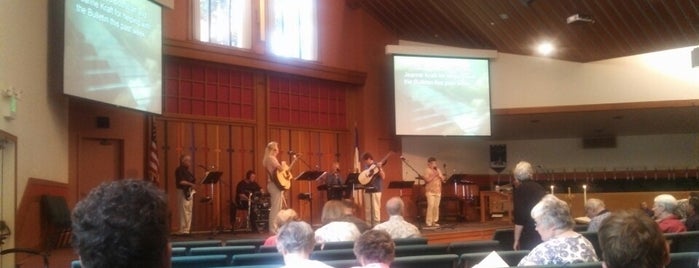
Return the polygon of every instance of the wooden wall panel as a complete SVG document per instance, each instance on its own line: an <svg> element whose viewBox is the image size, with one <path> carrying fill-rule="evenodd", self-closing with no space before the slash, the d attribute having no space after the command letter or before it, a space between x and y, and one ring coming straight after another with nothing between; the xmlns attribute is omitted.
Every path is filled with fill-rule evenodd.
<svg viewBox="0 0 699 268"><path fill-rule="evenodd" d="M220 122L196 121L172 118L157 121L157 127L164 129L164 133L161 139L163 145L158 147L163 150L161 161L167 168L160 168L161 183L165 181L164 188L169 194L169 201L171 205L171 230L179 230L179 211L177 199L181 191L176 189L174 171L179 164L179 157L183 154L190 154L192 158L192 171L200 184L206 173L204 167L223 172L222 180L213 186L213 192L210 185L202 185L198 187L193 210L192 231L210 231L216 229L230 229L234 220L231 216L231 204L235 199L235 188L238 182L243 178L246 171L262 165L254 161L257 157L251 147L254 143L254 127ZM207 196L213 199L209 202L200 202Z"/></svg>

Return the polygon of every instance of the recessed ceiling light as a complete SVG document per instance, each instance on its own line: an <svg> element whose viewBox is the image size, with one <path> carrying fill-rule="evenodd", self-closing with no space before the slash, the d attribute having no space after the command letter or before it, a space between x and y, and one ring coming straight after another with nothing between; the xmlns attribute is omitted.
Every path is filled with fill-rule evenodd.
<svg viewBox="0 0 699 268"><path fill-rule="evenodd" d="M550 42L541 42L537 47L537 52L541 55L547 56L551 54L552 54L555 49L554 45Z"/></svg>

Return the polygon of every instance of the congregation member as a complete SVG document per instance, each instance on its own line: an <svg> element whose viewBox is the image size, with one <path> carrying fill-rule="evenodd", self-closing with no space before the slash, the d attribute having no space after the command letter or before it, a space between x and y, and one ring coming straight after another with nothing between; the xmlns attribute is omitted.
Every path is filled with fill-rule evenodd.
<svg viewBox="0 0 699 268"><path fill-rule="evenodd" d="M513 192L513 216L515 225L514 232L514 237L513 250L531 250L542 241L540 235L535 229L535 223L530 214L532 209L541 199L546 193L545 189L539 184L531 180L533 176L534 172L530 163L521 160L516 166L513 172L515 178L514 183L515 188Z"/></svg>
<svg viewBox="0 0 699 268"><path fill-rule="evenodd" d="M674 214L677 206L677 201L674 196L667 194L662 194L654 197L654 204L652 209L654 213L654 217L660 228L663 233L674 233L683 232L687 230L684 224L676 214Z"/></svg>
<svg viewBox="0 0 699 268"><path fill-rule="evenodd" d="M343 215L342 220L355 224L360 233L364 233L366 231L371 229L371 226L365 221L359 218L355 215L357 208L356 210L357 205L351 200L347 199L340 200L344 206L344 211Z"/></svg>
<svg viewBox="0 0 699 268"><path fill-rule="evenodd" d="M392 238L386 231L380 230L369 230L361 235L355 242L353 250L358 262L365 268L389 268L395 257L395 244Z"/></svg>
<svg viewBox="0 0 699 268"><path fill-rule="evenodd" d="M646 214L648 216L652 218L654 217L654 213L652 209L648 206L647 202L644 201L640 203L640 210Z"/></svg>
<svg viewBox="0 0 699 268"><path fill-rule="evenodd" d="M263 245L266 246L275 246L277 243L277 234L280 227L291 221L298 221L300 220L297 213L292 209L284 209L279 211L273 223L269 223L274 234L266 239Z"/></svg>
<svg viewBox="0 0 699 268"><path fill-rule="evenodd" d="M591 220L588 225L587 232L596 232L599 228L603 220L609 216L611 212L607 210L605 204L602 200L594 198L589 198L585 204L585 210L587 215Z"/></svg>
<svg viewBox="0 0 699 268"><path fill-rule="evenodd" d="M73 246L80 258L82 268L92 268L109 267L116 268L145 267L164 268L170 266L170 256L168 242L169 225L167 219L168 210L164 193L150 182L138 180L119 180L105 183L95 188L82 200L77 203L72 213L72 237Z"/></svg>
<svg viewBox="0 0 699 268"><path fill-rule="evenodd" d="M659 268L664 267L669 264L670 260L668 244L663 233L655 222L642 211L635 210L633 211L621 211L613 213L603 221L598 232L598 236L603 262L603 266L607 268L625 268L629 267L648 268Z"/></svg>
<svg viewBox="0 0 699 268"><path fill-rule="evenodd" d="M593 245L583 236L573 230L575 224L570 212L568 204L551 194L543 197L539 203L537 203L531 211L531 216L534 220L536 224L536 230L544 241L533 249L519 262L518 266L549 265L564 265L577 263L594 262L598 261Z"/></svg>
<svg viewBox="0 0 699 268"><path fill-rule="evenodd" d="M324 204L321 217L321 221L323 226L315 231L316 243L323 244L327 242L353 241L361 234L354 223L345 220L345 215L344 213L346 208L342 201L336 200L330 200Z"/></svg>
<svg viewBox="0 0 699 268"><path fill-rule="evenodd" d="M687 220L686 218L685 223L685 224L687 231L699 231L699 214L696 213L699 209L699 198L693 197L688 200Z"/></svg>
<svg viewBox="0 0 699 268"><path fill-rule="evenodd" d="M279 230L277 241L277 249L283 256L285 268L329 268L331 267L319 261L309 259L315 245L315 236L312 228L308 223L301 221L292 221L282 226Z"/></svg>
<svg viewBox="0 0 699 268"><path fill-rule="evenodd" d="M394 239L420 237L420 231L416 226L404 220L403 216L404 210L404 203L400 197L393 197L386 202L386 210L389 215L389 220L377 225L372 229L385 231Z"/></svg>

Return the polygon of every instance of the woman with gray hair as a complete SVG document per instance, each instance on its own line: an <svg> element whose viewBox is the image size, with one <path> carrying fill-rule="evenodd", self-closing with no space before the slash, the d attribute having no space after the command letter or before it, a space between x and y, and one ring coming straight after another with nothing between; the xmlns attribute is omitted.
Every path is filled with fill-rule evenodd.
<svg viewBox="0 0 699 268"><path fill-rule="evenodd" d="M534 172L530 163L521 160L516 166L513 172L515 179L514 184L515 188L513 194L513 201L514 207L513 220L515 224L514 232L513 249L518 250L523 249L528 250L532 249L541 242L541 238L535 230L534 220L529 215L530 211L541 199L546 193L545 189L539 184L531 180Z"/></svg>
<svg viewBox="0 0 699 268"><path fill-rule="evenodd" d="M598 259L593 246L585 237L573 230L574 222L568 204L553 195L550 194L543 197L541 201L535 205L531 212L531 216L536 223L536 230L540 235L544 242L535 247L530 253L521 260L518 266L544 265L559 265L588 262L596 262Z"/></svg>
<svg viewBox="0 0 699 268"><path fill-rule="evenodd" d="M315 244L315 235L313 230L308 223L301 221L293 221L283 225L279 230L277 237L277 249L283 256L285 264L284 268L331 268L330 266L318 261L309 259L310 255L314 248Z"/></svg>
<svg viewBox="0 0 699 268"><path fill-rule="evenodd" d="M667 194L662 194L654 197L654 204L652 209L654 214L654 217L660 228L663 233L672 233L685 232L687 227L684 224L674 212L677 206L677 201L674 196Z"/></svg>

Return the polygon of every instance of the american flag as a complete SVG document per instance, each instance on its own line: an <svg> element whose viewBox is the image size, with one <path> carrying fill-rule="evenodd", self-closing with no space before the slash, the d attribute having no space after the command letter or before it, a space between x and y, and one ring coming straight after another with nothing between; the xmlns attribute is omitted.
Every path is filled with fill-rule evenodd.
<svg viewBox="0 0 699 268"><path fill-rule="evenodd" d="M157 130L155 122L155 118L151 117L151 121L150 142L148 157L148 170L150 181L157 185L159 184L159 164L157 142L156 138Z"/></svg>

